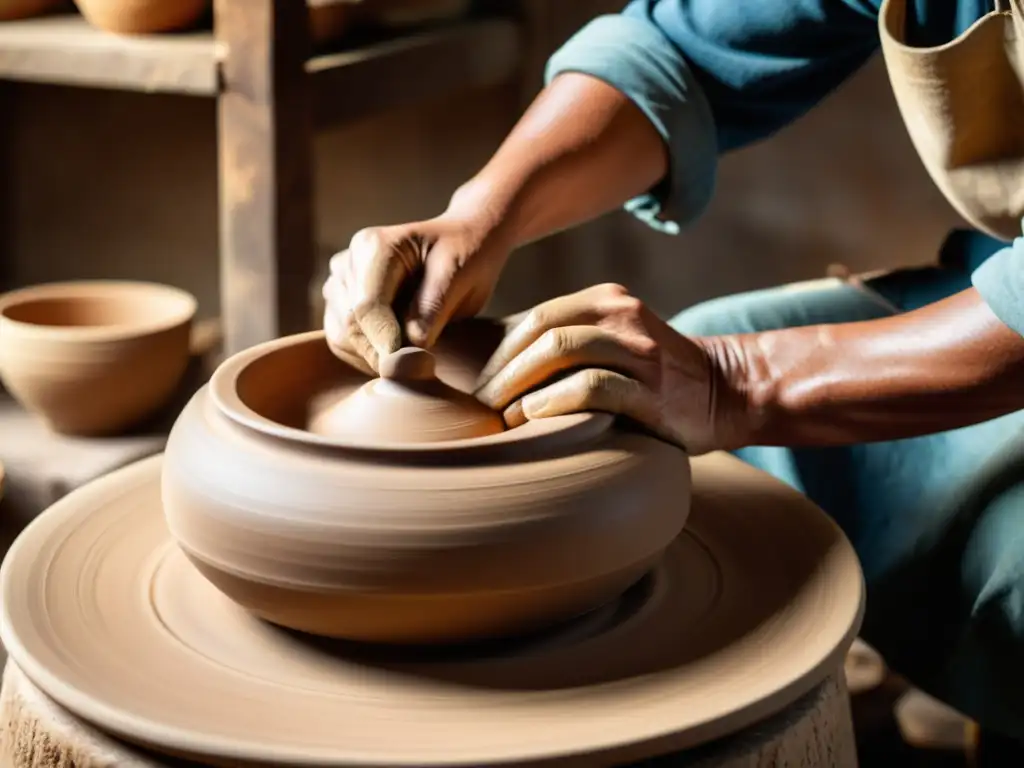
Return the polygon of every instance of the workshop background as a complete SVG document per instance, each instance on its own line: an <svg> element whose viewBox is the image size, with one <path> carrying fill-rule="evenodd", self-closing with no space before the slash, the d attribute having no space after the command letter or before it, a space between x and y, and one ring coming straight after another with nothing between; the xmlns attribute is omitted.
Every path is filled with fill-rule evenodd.
<svg viewBox="0 0 1024 768"><path fill-rule="evenodd" d="M523 249L514 256L491 307L493 313L522 309L547 298L599 282L620 281L666 316L701 300L733 292L823 276L830 264L842 264L855 272L931 262L946 232L959 220L927 178L903 128L880 60L876 58L818 109L771 140L726 157L721 166L717 197L700 223L676 238L654 233L621 212ZM0 81L0 289L51 281L102 277L148 280L179 286L199 297L199 318L218 318L218 168L215 99ZM360 227L426 218L442 211L451 192L485 162L537 91L547 56L591 17L618 10L623 0L563 0L532 4L525 57L517 76L499 86L459 92L322 132L315 141L316 238L322 266ZM892 717L893 704L906 687L890 678L855 701L862 766L963 766L966 760L957 745L964 724L955 719L934 721L940 744L933 750L908 747ZM10 430L0 434L0 453L21 438ZM309 297L316 303L320 283L314 280ZM12 520L5 521L8 538L15 532Z"/></svg>

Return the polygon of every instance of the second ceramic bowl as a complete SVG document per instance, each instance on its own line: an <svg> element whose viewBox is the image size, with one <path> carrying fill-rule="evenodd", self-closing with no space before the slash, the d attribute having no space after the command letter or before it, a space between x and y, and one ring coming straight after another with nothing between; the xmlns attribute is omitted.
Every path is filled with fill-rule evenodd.
<svg viewBox="0 0 1024 768"><path fill-rule="evenodd" d="M91 25L108 32L133 35L172 32L188 29L195 26L212 5L211 0L75 0L80 12Z"/></svg>
<svg viewBox="0 0 1024 768"><path fill-rule="evenodd" d="M11 395L25 408L43 418L56 432L85 436L109 435L128 429L155 413L173 397L188 366L191 323L198 305L193 295L165 285L122 281L85 281L37 285L0 296L0 379Z"/></svg>

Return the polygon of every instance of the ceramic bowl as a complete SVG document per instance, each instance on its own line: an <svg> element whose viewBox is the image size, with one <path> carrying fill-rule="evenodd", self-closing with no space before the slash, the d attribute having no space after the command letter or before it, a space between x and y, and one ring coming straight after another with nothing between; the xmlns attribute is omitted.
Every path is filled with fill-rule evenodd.
<svg viewBox="0 0 1024 768"><path fill-rule="evenodd" d="M188 365L190 330L198 302L183 290L157 284L107 281L44 284L0 295L0 379L11 395L25 408L43 418L55 432L83 436L110 435L129 429L153 415L173 397Z"/></svg>
<svg viewBox="0 0 1024 768"><path fill-rule="evenodd" d="M265 620L308 633L379 643L441 643L520 634L582 614L618 596L646 573L684 526L690 508L689 458L676 447L618 424L608 414L584 414L540 420L494 434L433 442L366 440L366 432L321 434L309 431L320 403L369 380L330 352L322 333L316 331L255 346L225 361L179 416L167 443L162 480L163 505L170 532L197 568L225 594ZM438 380L467 393L502 333L495 324L473 321L449 327L435 349Z"/></svg>
<svg viewBox="0 0 1024 768"><path fill-rule="evenodd" d="M211 0L75 0L77 7L88 22L97 28L111 33L135 35L181 31L195 26L212 6Z"/></svg>
<svg viewBox="0 0 1024 768"><path fill-rule="evenodd" d="M307 0L310 25L310 36L313 46L323 46L343 38L350 28L353 20L353 8L359 4L357 0Z"/></svg>

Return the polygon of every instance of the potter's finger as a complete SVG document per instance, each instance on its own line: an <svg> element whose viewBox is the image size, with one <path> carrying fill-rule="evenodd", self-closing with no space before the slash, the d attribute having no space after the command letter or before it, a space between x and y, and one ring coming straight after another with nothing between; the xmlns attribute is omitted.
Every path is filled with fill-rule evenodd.
<svg viewBox="0 0 1024 768"><path fill-rule="evenodd" d="M343 328L336 315L328 309L325 313L324 324L325 334L328 345L333 353L342 360L366 375L375 376L379 362L379 358L376 351L366 339L359 328L353 324L348 324L347 328Z"/></svg>
<svg viewBox="0 0 1024 768"><path fill-rule="evenodd" d="M477 399L495 409L502 409L528 391L542 384L556 374L575 368L609 368L641 378L643 374L643 361L625 347L609 332L595 325L557 327L546 331L525 350L514 358L483 387L476 392Z"/></svg>
<svg viewBox="0 0 1024 768"><path fill-rule="evenodd" d="M506 334L510 332L521 324L528 314L528 311L522 311L504 317L499 320L500 323L504 329Z"/></svg>
<svg viewBox="0 0 1024 768"><path fill-rule="evenodd" d="M328 341L333 340L338 343L349 335L351 328L354 324L351 302L345 281L333 274L325 284L323 291L325 302L325 315L324 326L328 336Z"/></svg>
<svg viewBox="0 0 1024 768"><path fill-rule="evenodd" d="M342 306L348 298L343 288L341 279L332 273L324 283L321 293L324 300L329 304L333 303L337 307Z"/></svg>
<svg viewBox="0 0 1024 768"><path fill-rule="evenodd" d="M520 315L521 321L511 329L485 365L478 377L476 384L478 390L483 388L516 357L521 354L547 331L564 326L594 324L601 318L599 313L584 291L576 294L560 297L541 304L529 311Z"/></svg>
<svg viewBox="0 0 1024 768"><path fill-rule="evenodd" d="M424 263L423 274L411 302L406 323L406 331L411 343L424 348L432 347L464 296L467 287L459 285L460 264L457 259L439 249L431 251Z"/></svg>
<svg viewBox="0 0 1024 768"><path fill-rule="evenodd" d="M531 420L575 413L600 411L627 417L657 432L661 431L660 419L653 395L648 388L636 380L615 372L599 369L584 369L525 396L505 409L504 417L509 427L514 427Z"/></svg>
<svg viewBox="0 0 1024 768"><path fill-rule="evenodd" d="M402 335L401 328L392 306L402 282L409 276L405 261L397 255L392 246L375 234L359 233L353 238L350 249L353 273L346 280L352 305L353 316L363 333L379 355L389 354L402 347Z"/></svg>
<svg viewBox="0 0 1024 768"><path fill-rule="evenodd" d="M351 253L347 248L332 256L329 262L329 271L331 275L341 277L349 271L351 262Z"/></svg>

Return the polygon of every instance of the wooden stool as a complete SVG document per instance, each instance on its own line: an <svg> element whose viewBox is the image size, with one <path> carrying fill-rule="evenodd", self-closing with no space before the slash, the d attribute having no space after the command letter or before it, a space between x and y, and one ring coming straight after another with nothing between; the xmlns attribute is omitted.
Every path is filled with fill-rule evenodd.
<svg viewBox="0 0 1024 768"><path fill-rule="evenodd" d="M644 768L673 765L701 768L853 768L857 766L853 729L848 698L840 669L835 674L782 713L757 726L734 736L683 754L670 755L643 763ZM13 662L7 662L0 693L0 763L7 768L145 768L199 765L147 754L115 740L73 716L42 693Z"/></svg>

